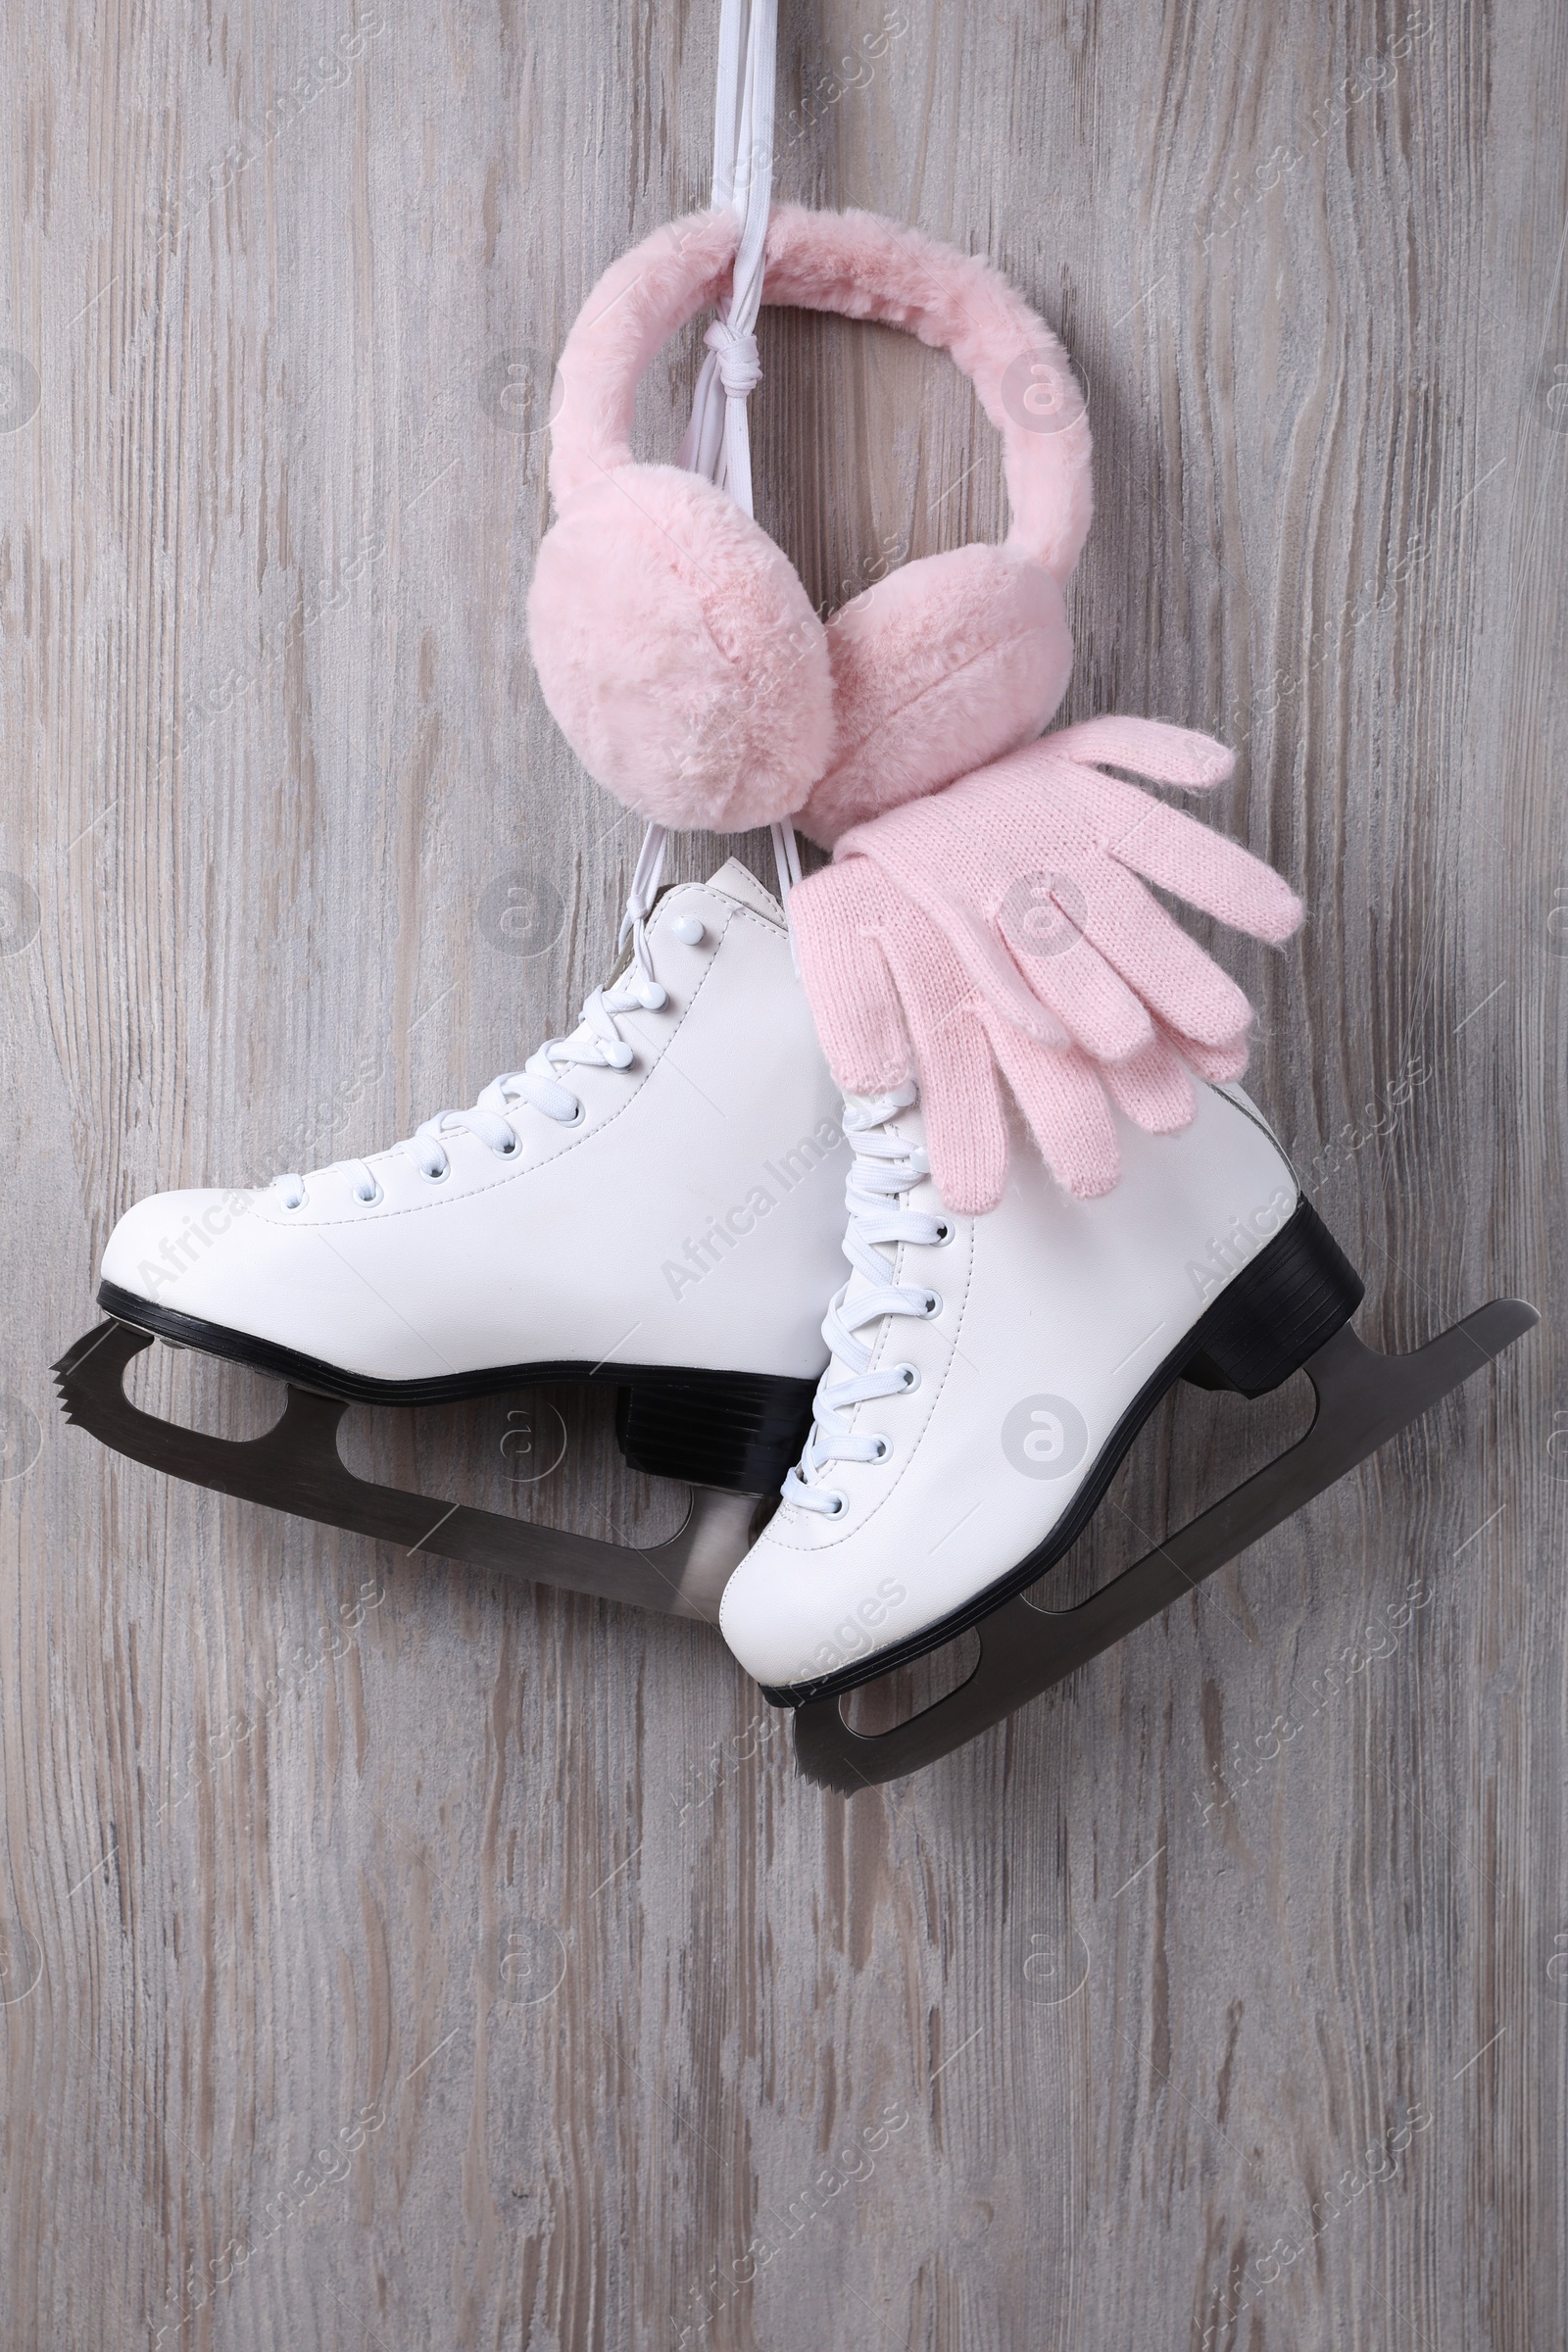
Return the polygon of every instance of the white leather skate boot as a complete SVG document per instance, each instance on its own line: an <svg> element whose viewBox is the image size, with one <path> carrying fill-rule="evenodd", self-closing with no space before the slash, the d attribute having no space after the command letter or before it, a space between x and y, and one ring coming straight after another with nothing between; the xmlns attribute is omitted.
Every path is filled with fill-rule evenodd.
<svg viewBox="0 0 1568 2352"><path fill-rule="evenodd" d="M117 1224L104 1254L99 1301L118 1320L341 1398L414 1405L575 1378L619 1386L621 1446L634 1467L742 1493L770 1492L798 1452L826 1352L816 1321L839 1263L846 1164L837 1095L817 1047L779 906L743 866L731 860L709 883L666 890L637 932L624 970L587 1002L579 1028L487 1087L474 1107L429 1119L408 1143L253 1191L176 1191L142 1200Z"/></svg>
<svg viewBox="0 0 1568 2352"><path fill-rule="evenodd" d="M856 1685L944 1642L1036 1580L1081 1534L1144 1419L1177 1377L1256 1396L1278 1385L1347 1321L1363 1294L1359 1280L1300 1192L1284 1152L1238 1086L1200 1087L1197 1116L1182 1133L1158 1138L1118 1119L1122 1176L1109 1195L1087 1201L1063 1192L1020 1134L1013 1139L1007 1187L999 1207L978 1219L948 1214L929 1176L914 1088L845 1104L845 1127L856 1152L848 1193L850 1280L832 1300L823 1329L832 1353L802 1462L785 1480L782 1503L725 1588L719 1621L731 1649L776 1702L796 1704Z"/></svg>

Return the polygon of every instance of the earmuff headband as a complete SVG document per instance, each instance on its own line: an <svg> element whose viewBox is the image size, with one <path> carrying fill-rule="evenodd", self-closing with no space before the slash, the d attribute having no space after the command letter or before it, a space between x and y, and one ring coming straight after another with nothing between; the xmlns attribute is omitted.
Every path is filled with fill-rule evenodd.
<svg viewBox="0 0 1568 2352"><path fill-rule="evenodd" d="M984 410L1003 437L1006 484L1013 517L1006 544L1065 580L1076 563L1092 517L1091 438L1082 397L1056 337L991 265L865 212L826 214L781 205L772 212L767 237L763 302L827 312L900 327L949 354L973 383ZM738 241L737 216L725 207L665 225L609 268L570 332L560 362L552 424L551 489L558 509L585 484L633 462L630 434L637 381L657 351L698 312L715 303L727 283Z"/></svg>

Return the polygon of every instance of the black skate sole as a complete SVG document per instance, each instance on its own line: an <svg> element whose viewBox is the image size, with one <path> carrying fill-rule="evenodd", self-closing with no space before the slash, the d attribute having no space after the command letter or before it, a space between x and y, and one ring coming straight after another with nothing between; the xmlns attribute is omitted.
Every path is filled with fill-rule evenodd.
<svg viewBox="0 0 1568 2352"><path fill-rule="evenodd" d="M939 1648L1032 1585L1068 1552L1087 1528L1138 1434L1163 1396L1182 1378L1206 1389L1229 1389L1252 1398L1278 1387L1348 1321L1364 1297L1364 1285L1304 1197L1287 1224L1238 1275L1153 1373L1123 1413L1063 1517L1041 1544L1009 1572L917 1633L809 1683L760 1688L774 1706L797 1708L849 1691Z"/></svg>
<svg viewBox="0 0 1568 2352"><path fill-rule="evenodd" d="M616 1431L621 1451L631 1469L687 1483L759 1496L775 1491L800 1454L808 1432L816 1381L744 1371L561 1360L511 1365L416 1380L390 1381L355 1373L296 1350L160 1305L106 1281L98 1287L98 1304L113 1318L174 1345L233 1362L302 1389L349 1402L403 1407L444 1404L543 1386L581 1384L618 1389Z"/></svg>

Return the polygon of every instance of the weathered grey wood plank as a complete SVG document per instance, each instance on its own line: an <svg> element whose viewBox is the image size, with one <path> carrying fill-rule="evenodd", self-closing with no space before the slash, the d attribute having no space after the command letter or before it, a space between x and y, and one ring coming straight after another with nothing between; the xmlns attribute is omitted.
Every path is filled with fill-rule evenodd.
<svg viewBox="0 0 1568 2352"><path fill-rule="evenodd" d="M1540 1334L1179 1613L959 1758L849 1805L795 1784L782 1728L705 1631L497 1587L176 1488L104 1456L55 1419L45 1367L82 1325L108 1224L148 1188L304 1166L407 1130L548 1035L601 974L636 839L559 740L531 681L520 610L545 514L543 417L555 350L596 273L634 237L705 195L716 8L446 11L233 7L8 13L2 352L22 358L0 451L0 980L5 1459L0 1487L0 2314L17 2344L888 2346L1535 2346L1561 2335L1568 1920L1562 1806L1568 1401L1563 1363L1564 628L1564 22L1537 0L1440 11L880 6L785 0L783 195L877 208L997 258L1060 326L1090 387L1101 511L1073 599L1081 654L1068 715L1120 707L1210 726L1244 751L1217 818L1293 874L1312 919L1287 954L1222 946L1263 1009L1254 1082L1370 1286L1364 1329L1403 1346L1500 1288L1544 1307ZM1002 528L998 452L944 364L888 333L770 314L756 419L760 510L826 607L885 564ZM1113 1500L1144 1527L1184 1510L1286 1440L1298 1406L1184 1395L1125 1470ZM674 1498L622 1473L601 1406L561 1396L565 1455L529 1506L596 1532L667 1527ZM357 1456L506 1494L503 1405L351 1434ZM147 1366L148 1400L259 1427L259 1392L185 1358ZM672 448L694 373L691 336L643 393L645 446ZM526 954L500 944L495 911L523 877ZM1124 1557L1107 1509L1093 1557Z"/></svg>

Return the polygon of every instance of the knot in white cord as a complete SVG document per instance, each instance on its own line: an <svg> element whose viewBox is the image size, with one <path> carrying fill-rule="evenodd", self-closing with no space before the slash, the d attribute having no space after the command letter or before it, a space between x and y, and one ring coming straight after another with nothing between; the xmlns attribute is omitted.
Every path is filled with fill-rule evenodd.
<svg viewBox="0 0 1568 2352"><path fill-rule="evenodd" d="M746 399L761 380L758 342L754 333L734 328L724 318L715 318L705 333L705 344L716 357L718 376L727 399Z"/></svg>

